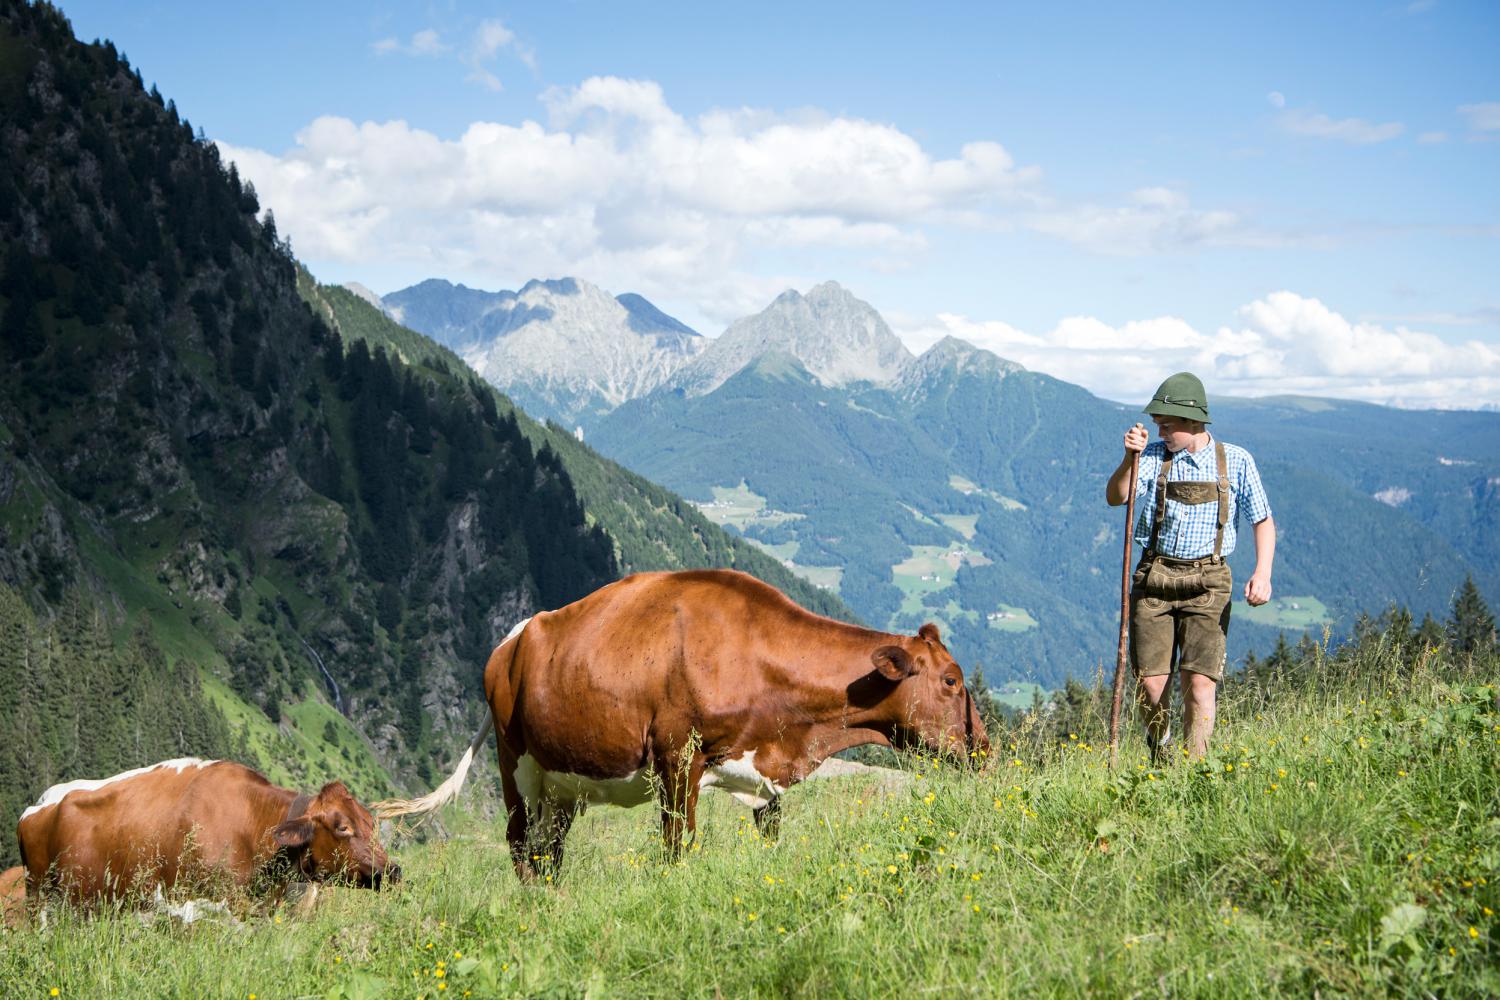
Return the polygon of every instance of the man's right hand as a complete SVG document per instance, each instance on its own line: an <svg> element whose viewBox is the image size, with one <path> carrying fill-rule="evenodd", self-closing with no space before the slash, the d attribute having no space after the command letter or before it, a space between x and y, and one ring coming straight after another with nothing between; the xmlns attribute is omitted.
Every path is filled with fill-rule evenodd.
<svg viewBox="0 0 1500 1000"><path fill-rule="evenodd" d="M1138 453L1143 452L1149 442L1149 433L1142 423L1137 423L1124 434L1124 447L1127 453Z"/></svg>

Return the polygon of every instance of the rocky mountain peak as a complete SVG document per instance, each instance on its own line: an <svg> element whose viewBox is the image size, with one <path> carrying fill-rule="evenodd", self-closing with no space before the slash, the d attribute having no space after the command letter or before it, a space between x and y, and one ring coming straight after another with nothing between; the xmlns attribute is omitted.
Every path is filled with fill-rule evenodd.
<svg viewBox="0 0 1500 1000"><path fill-rule="evenodd" d="M395 300L407 306L402 319L409 326L452 345L476 371L538 418L551 418L567 425L584 424L628 399L647 394L704 347L704 338L639 295L628 293L619 297L576 276L527 281L518 292L481 292L429 281L384 298L388 304Z"/></svg>
<svg viewBox="0 0 1500 1000"><path fill-rule="evenodd" d="M944 337L925 351L903 370L894 387L899 394L908 399L919 396L939 381L950 380L963 375L986 376L999 380L1013 373L1025 371L1023 366L1000 357L992 352L950 335Z"/></svg>
<svg viewBox="0 0 1500 1000"><path fill-rule="evenodd" d="M913 357L874 308L831 280L818 285L804 295L792 289L781 294L761 313L736 321L697 358L682 368L670 382L698 396L712 391L753 360L771 351L781 351L797 359L813 376L826 385L839 386L860 382L888 383L896 378Z"/></svg>

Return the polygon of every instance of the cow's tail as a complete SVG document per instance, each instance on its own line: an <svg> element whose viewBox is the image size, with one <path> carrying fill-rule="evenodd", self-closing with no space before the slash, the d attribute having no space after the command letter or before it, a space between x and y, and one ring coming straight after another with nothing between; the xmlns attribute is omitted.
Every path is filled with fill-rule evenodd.
<svg viewBox="0 0 1500 1000"><path fill-rule="evenodd" d="M403 816L428 814L457 799L478 751L485 743L493 728L492 715L487 711L481 726L450 776L429 794L415 799L397 799L378 801L371 806L378 819L390 819Z"/></svg>
<svg viewBox="0 0 1500 1000"><path fill-rule="evenodd" d="M376 816L382 820L412 815L426 815L457 799L478 752L486 741L493 728L493 713L487 710L482 724L450 776L428 795L413 799L392 799L373 803L372 808ZM502 642L502 646L515 643L529 618L517 624Z"/></svg>

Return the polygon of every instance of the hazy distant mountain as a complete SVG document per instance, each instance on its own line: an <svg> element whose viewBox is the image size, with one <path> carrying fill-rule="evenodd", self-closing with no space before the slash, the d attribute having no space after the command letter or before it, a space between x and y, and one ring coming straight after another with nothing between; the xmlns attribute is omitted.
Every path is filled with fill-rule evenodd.
<svg viewBox="0 0 1500 1000"><path fill-rule="evenodd" d="M711 392L754 359L774 350L795 357L806 370L826 386L842 386L860 382L885 383L895 378L913 357L877 312L867 304L831 280L815 287L804 296L792 289L783 293L762 312L736 321L695 359L681 368L669 382L695 396Z"/></svg>
<svg viewBox="0 0 1500 1000"><path fill-rule="evenodd" d="M517 295L510 291L491 292L469 288L440 279L429 279L414 285L381 297L382 305L393 319L409 328L425 334L447 347L456 349L478 338L473 327L487 312L498 309L505 310Z"/></svg>
<svg viewBox="0 0 1500 1000"><path fill-rule="evenodd" d="M387 315L391 315L390 311L385 305L379 295L367 287L357 282L345 282L342 287Z"/></svg>
<svg viewBox="0 0 1500 1000"><path fill-rule="evenodd" d="M613 296L584 280L529 281L519 292L483 292L432 279L382 298L395 319L452 347L473 368L535 417L586 427L624 401L650 392L704 348L705 339L637 294Z"/></svg>
<svg viewBox="0 0 1500 1000"><path fill-rule="evenodd" d="M903 369L892 385L893 392L909 400L918 398L929 392L944 373L985 375L999 379L1011 374L1026 371L1022 366L954 337L948 336L939 341Z"/></svg>

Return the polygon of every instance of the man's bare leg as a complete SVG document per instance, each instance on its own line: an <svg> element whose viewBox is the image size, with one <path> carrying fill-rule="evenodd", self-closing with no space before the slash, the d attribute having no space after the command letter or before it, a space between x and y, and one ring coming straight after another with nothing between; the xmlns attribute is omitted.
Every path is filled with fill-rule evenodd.
<svg viewBox="0 0 1500 1000"><path fill-rule="evenodd" d="M1193 756L1200 759L1206 756L1216 720L1216 682L1208 676L1184 669L1181 673L1183 688L1183 730L1185 740Z"/></svg>
<svg viewBox="0 0 1500 1000"><path fill-rule="evenodd" d="M1139 713L1153 761L1159 763L1165 760L1167 745L1170 739L1170 725L1168 711L1170 696L1170 674L1137 678L1136 697Z"/></svg>

